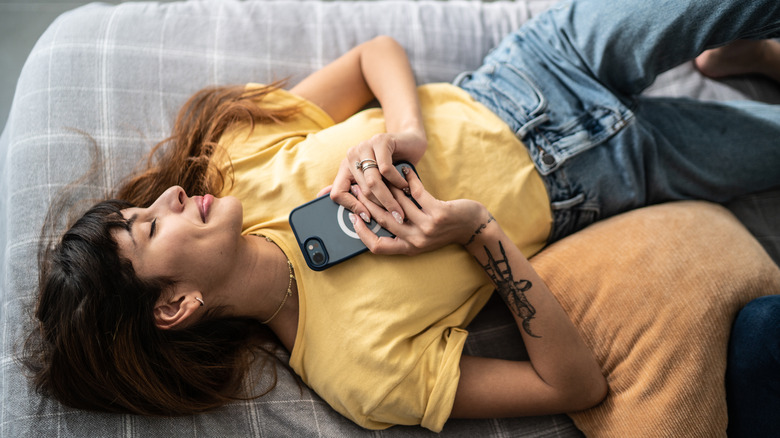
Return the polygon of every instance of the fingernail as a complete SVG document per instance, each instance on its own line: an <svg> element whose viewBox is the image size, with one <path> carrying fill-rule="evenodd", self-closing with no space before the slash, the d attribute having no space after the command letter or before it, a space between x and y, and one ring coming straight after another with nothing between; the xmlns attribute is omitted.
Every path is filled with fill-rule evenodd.
<svg viewBox="0 0 780 438"><path fill-rule="evenodd" d="M364 222L369 223L370 221L370 219L367 214L363 212L364 213L360 213L360 217L362 218Z"/></svg>
<svg viewBox="0 0 780 438"><path fill-rule="evenodd" d="M399 224L403 224L403 219L399 213L395 211L394 211L391 213L393 217Z"/></svg>
<svg viewBox="0 0 780 438"><path fill-rule="evenodd" d="M348 215L349 219L353 225L356 223L356 218L354 214L353 213L349 213Z"/></svg>
<svg viewBox="0 0 780 438"><path fill-rule="evenodd" d="M410 195L411 194L409 186L402 189L402 190L406 195Z"/></svg>
<svg viewBox="0 0 780 438"><path fill-rule="evenodd" d="M350 192L356 197L358 196L357 186L356 185L352 185L350 188Z"/></svg>

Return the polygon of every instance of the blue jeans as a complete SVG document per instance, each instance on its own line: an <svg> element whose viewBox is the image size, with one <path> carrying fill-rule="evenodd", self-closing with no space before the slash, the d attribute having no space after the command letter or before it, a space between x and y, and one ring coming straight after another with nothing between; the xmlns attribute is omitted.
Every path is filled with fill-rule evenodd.
<svg viewBox="0 0 780 438"><path fill-rule="evenodd" d="M679 199L703 199L722 203L743 194L780 186L780 107L754 102L714 103L688 99L643 97L639 95L660 73L692 59L704 50L738 39L775 37L780 34L780 3L776 0L669 0L663 1L627 0L615 1L579 0L562 2L505 38L485 59L480 69L460 75L455 82L503 119L526 145L547 187L554 215L550 243L605 217L650 204Z"/></svg>
<svg viewBox="0 0 780 438"><path fill-rule="evenodd" d="M764 296L750 302L739 313L732 329L729 351L726 379L727 398L729 409L729 420L728 433L730 437L762 437L775 436L780 430L780 419L777 415L780 411L780 295Z"/></svg>

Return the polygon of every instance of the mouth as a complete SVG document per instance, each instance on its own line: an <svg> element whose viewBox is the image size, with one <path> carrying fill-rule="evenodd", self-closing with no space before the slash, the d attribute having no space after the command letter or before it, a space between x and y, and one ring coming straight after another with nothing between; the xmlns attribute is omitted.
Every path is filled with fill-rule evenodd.
<svg viewBox="0 0 780 438"><path fill-rule="evenodd" d="M210 211L210 208L214 200L213 196L209 194L202 197L194 197L196 200L202 221L205 223L207 218Z"/></svg>

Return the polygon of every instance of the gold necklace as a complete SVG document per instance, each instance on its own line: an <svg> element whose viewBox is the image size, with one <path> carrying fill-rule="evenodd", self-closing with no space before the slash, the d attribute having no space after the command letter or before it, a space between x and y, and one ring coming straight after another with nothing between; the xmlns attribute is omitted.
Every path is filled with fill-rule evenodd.
<svg viewBox="0 0 780 438"><path fill-rule="evenodd" d="M287 259L285 254L285 258L287 263L289 277L287 289L282 301L279 306L273 314L266 320L261 322L263 324L267 324L273 320L278 314L281 310L285 304L287 300L292 294L292 283L295 278L293 272L293 267L291 262ZM270 237L263 236L267 241L276 245Z"/></svg>

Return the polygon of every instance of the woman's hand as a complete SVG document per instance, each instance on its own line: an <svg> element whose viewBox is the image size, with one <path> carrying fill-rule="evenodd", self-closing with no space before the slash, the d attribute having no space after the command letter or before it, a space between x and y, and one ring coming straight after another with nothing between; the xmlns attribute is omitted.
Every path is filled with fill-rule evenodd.
<svg viewBox="0 0 780 438"><path fill-rule="evenodd" d="M345 158L342 162L330 192L331 199L361 217L367 223L373 215L366 205L351 192L351 187L356 183L365 198L384 208L398 224L403 223L404 211L391 192L390 186L403 190L409 187L407 181L394 167L394 160L401 159L416 163L427 148L427 141L423 132L410 130L399 133L387 133L379 134L349 149Z"/></svg>
<svg viewBox="0 0 780 438"><path fill-rule="evenodd" d="M451 243L461 243L483 269L510 310L520 330L530 362L463 356L460 363L461 374L451 414L455 418L489 418L499 416L537 415L581 410L595 405L607 395L608 387L598 362L559 303L525 257L483 205L472 200L440 201L426 191L414 173L409 170L406 174L410 192L420 208L398 188L390 186L390 191L405 211L407 219L403 224L396 224L388 212L365 198L358 188L356 195L370 210L375 220L397 237L378 237L361 221L352 216L355 230L371 252L379 254L413 254L436 249Z"/></svg>
<svg viewBox="0 0 780 438"><path fill-rule="evenodd" d="M367 196L396 216L398 222L402 222L404 213L392 196L385 181L398 188L406 188L406 182L393 168L393 160L406 160L416 165L428 146L413 72L407 56L402 46L390 37L379 36L357 46L292 88L292 92L318 105L330 115L336 123L342 122L376 98L384 113L386 134L380 134L351 148L342 163L332 186L331 198L367 221L372 217L369 209L348 192L352 183L357 183ZM327 193L327 189L322 189L319 194ZM355 162L364 164L359 167L355 166Z"/></svg>
<svg viewBox="0 0 780 438"><path fill-rule="evenodd" d="M369 209L372 217L383 227L395 235L394 238L377 236L361 221L352 216L355 229L362 241L373 254L403 254L412 255L437 249L452 243L467 245L474 233L478 233L481 225L490 220L490 216L483 204L470 200L440 201L427 192L415 173L407 167L404 170L409 187L408 191L412 198L407 197L406 192L394 186L388 187L394 199L402 208L407 218L400 225L388 211L366 198L359 187L354 190L358 200Z"/></svg>

